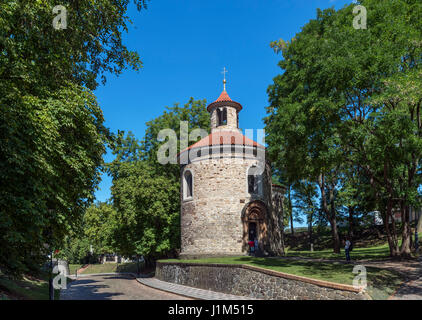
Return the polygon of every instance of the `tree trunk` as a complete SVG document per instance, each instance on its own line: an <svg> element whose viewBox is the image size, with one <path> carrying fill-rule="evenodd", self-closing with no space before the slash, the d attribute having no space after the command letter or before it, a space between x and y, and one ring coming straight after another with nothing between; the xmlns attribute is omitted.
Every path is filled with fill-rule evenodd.
<svg viewBox="0 0 422 320"><path fill-rule="evenodd" d="M337 227L336 218L336 213L334 195L334 184L332 184L330 190L329 194L330 204L330 213L329 211L330 218L330 222L332 230L333 240L333 247L334 253L340 253L340 240Z"/></svg>
<svg viewBox="0 0 422 320"><path fill-rule="evenodd" d="M294 232L293 217L292 205L291 198L291 187L289 184L288 199L289 211L290 215L290 219L291 231L292 237L294 236Z"/></svg>
<svg viewBox="0 0 422 320"><path fill-rule="evenodd" d="M421 213L420 209L418 209L418 220L416 228L418 233L422 232L422 211ZM416 212L415 213L416 215Z"/></svg>
<svg viewBox="0 0 422 320"><path fill-rule="evenodd" d="M309 217L308 225L309 237L310 251L313 251L313 231L312 224L313 216L313 212L312 212Z"/></svg>
<svg viewBox="0 0 422 320"><path fill-rule="evenodd" d="M350 241L352 241L353 243L354 233L354 225L353 221L354 211L354 207L348 207L349 211L349 218L348 216L349 223L348 234Z"/></svg>
<svg viewBox="0 0 422 320"><path fill-rule="evenodd" d="M327 200L327 194L325 189L326 187L325 182L325 178L324 174L320 174L318 181L318 184L320 188L321 193L322 205L322 210L325 216L329 222L331 227L334 253L340 253L340 241L337 229L334 193L335 184L333 182L329 191L329 201ZM328 206L328 202L330 205L330 209Z"/></svg>
<svg viewBox="0 0 422 320"><path fill-rule="evenodd" d="M281 255L284 256L285 256L286 253L285 252L284 234L284 226L281 230L281 248L282 250Z"/></svg>
<svg viewBox="0 0 422 320"><path fill-rule="evenodd" d="M381 231L378 225L376 225L374 226L374 230L375 230L377 234L377 238L380 239L381 239L382 235Z"/></svg>
<svg viewBox="0 0 422 320"><path fill-rule="evenodd" d="M336 219L335 217L329 220L331 227L333 242L333 247L334 253L340 253L340 240L337 227Z"/></svg>
<svg viewBox="0 0 422 320"><path fill-rule="evenodd" d="M392 215L392 207L391 200L388 200L388 202L386 210L383 214L383 219L384 227L386 231L387 239L389 246L390 252L390 256L394 258L395 257L399 256L399 248L396 234L395 225L394 219ZM392 224L392 228L393 230L390 229L390 224L389 222L391 218Z"/></svg>
<svg viewBox="0 0 422 320"><path fill-rule="evenodd" d="M293 219L293 215L291 211L290 218L291 232L292 236L294 236L294 230Z"/></svg>
<svg viewBox="0 0 422 320"><path fill-rule="evenodd" d="M284 215L283 196L280 201L277 200L275 204L276 206L276 212L279 212L279 217L278 215L279 221L280 234L281 240L280 238L281 244L281 251L282 249L281 255L284 256L285 256L285 252L284 235Z"/></svg>
<svg viewBox="0 0 422 320"><path fill-rule="evenodd" d="M402 232L402 242L400 250L400 256L404 258L407 258L411 256L411 248L410 244L411 232L409 214L409 206L407 205L401 206L402 227L403 225Z"/></svg>

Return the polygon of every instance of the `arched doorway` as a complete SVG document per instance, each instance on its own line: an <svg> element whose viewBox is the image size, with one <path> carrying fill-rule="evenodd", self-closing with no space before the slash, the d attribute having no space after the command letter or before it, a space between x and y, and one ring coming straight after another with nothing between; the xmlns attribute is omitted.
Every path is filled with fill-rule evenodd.
<svg viewBox="0 0 422 320"><path fill-rule="evenodd" d="M266 218L267 214L267 210L265 204L261 201L257 200L251 202L247 204L242 215L243 231L243 249L247 252L248 248L247 242L256 238L258 239L259 246L262 250L263 246L263 243L267 237L267 223Z"/></svg>
<svg viewBox="0 0 422 320"><path fill-rule="evenodd" d="M256 222L248 222L248 241L254 241L257 235L257 233Z"/></svg>

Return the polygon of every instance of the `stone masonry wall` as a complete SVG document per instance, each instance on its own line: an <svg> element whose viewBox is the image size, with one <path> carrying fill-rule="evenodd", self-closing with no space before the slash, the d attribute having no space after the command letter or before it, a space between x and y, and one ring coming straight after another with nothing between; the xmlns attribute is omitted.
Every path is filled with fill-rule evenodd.
<svg viewBox="0 0 422 320"><path fill-rule="evenodd" d="M247 191L247 170L251 165L256 164L257 160L249 159L212 159L208 161L193 162L182 168L182 176L185 169L190 169L193 174L193 197L190 201L181 199L181 254L230 254L235 255L242 254L242 243L243 227L241 219L241 213L245 206L249 202L251 197Z"/></svg>
<svg viewBox="0 0 422 320"><path fill-rule="evenodd" d="M226 106L224 107L219 107L219 109L221 109L226 108L227 112L227 123L226 125L218 126L217 119L217 108L214 108L211 112L210 120L211 122L211 128L217 128L221 129L225 128L236 129L238 128L237 119L237 112L235 108L230 106Z"/></svg>
<svg viewBox="0 0 422 320"><path fill-rule="evenodd" d="M281 300L366 300L367 298L366 294L360 293L351 286L329 283L313 279L297 280L302 277L290 275L282 274L278 272L267 270L263 271L251 266L217 265L174 263L163 263L157 262L155 277L160 280L203 289L260 299Z"/></svg>

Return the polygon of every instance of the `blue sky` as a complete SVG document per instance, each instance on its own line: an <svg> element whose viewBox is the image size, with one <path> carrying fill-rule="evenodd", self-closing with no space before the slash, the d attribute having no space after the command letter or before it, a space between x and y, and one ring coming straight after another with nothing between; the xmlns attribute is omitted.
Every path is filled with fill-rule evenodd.
<svg viewBox="0 0 422 320"><path fill-rule="evenodd" d="M130 49L139 52L144 65L140 72L126 71L118 77L109 75L105 85L98 88L95 92L104 114L107 126L114 132L118 130L132 131L138 139L143 139L146 122L160 115L166 106L171 106L175 103L185 104L191 96L197 99L206 99L208 103L214 101L222 91L222 68L227 67L227 91L231 98L244 106L240 114L240 127L244 129L257 129L264 128L262 119L265 115L265 108L268 104L267 89L275 76L281 72L277 64L281 57L275 54L269 46L270 41L280 39L289 40L294 37L309 20L315 18L317 8L325 9L334 6L337 10L352 0L241 0L151 0L148 5L148 9L139 13L132 5L128 13L133 23L125 37L125 43ZM110 197L111 178L103 174L103 179L96 194L97 200L104 201ZM106 154L105 161L112 161L112 155Z"/></svg>

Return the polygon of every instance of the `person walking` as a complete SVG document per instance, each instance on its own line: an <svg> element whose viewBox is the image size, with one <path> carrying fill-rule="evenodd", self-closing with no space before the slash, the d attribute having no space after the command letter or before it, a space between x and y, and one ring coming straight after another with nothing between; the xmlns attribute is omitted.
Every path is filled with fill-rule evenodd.
<svg viewBox="0 0 422 320"><path fill-rule="evenodd" d="M254 242L254 247L255 255L258 251L258 241L257 237L255 237Z"/></svg>
<svg viewBox="0 0 422 320"><path fill-rule="evenodd" d="M350 253L351 243L348 237L346 237L345 246L346 261L349 263L350 261Z"/></svg>
<svg viewBox="0 0 422 320"><path fill-rule="evenodd" d="M248 240L249 250L250 255L254 255L255 250L253 249L255 249L254 245L254 241L250 240L249 242Z"/></svg>

